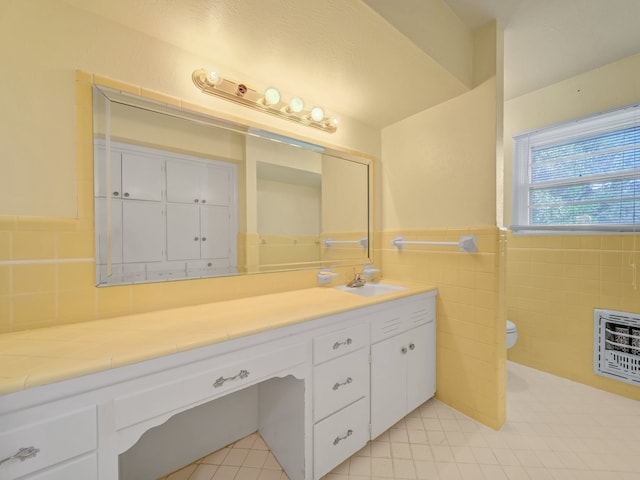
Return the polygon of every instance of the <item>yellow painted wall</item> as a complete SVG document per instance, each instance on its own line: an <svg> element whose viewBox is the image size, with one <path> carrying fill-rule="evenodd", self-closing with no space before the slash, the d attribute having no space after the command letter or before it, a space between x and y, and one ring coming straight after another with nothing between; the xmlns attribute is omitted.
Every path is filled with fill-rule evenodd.
<svg viewBox="0 0 640 480"><path fill-rule="evenodd" d="M383 199L382 220L385 229L438 227L455 227L473 225L495 225L496 185L496 81L494 77L467 93L383 129L382 138L382 195Z"/></svg>
<svg viewBox="0 0 640 480"><path fill-rule="evenodd" d="M640 388L593 374L593 308L602 308L640 313L640 287L634 286L632 269L629 264L640 259L640 235L545 235L527 236L510 234L507 243L507 316L518 325L519 341L508 353L510 359L529 366L635 399L640 399ZM511 223L512 137L518 133L640 101L640 55L636 55L558 83L505 103L505 225Z"/></svg>
<svg viewBox="0 0 640 480"><path fill-rule="evenodd" d="M471 91L384 129L382 135L382 219L384 227L381 243L383 273L387 275L432 283L438 286L437 311L437 397L468 415L498 429L506 419L506 384L505 313L503 305L504 233L496 227L496 158L500 133L497 120L501 114L501 80L494 74ZM390 246L393 238L399 234L407 240L457 242L460 235L477 234L478 253L460 253L456 247L406 246L402 252ZM479 55L491 57L495 67L500 41L498 32L494 24L492 34L488 33L480 39L489 43L489 47L479 50Z"/></svg>

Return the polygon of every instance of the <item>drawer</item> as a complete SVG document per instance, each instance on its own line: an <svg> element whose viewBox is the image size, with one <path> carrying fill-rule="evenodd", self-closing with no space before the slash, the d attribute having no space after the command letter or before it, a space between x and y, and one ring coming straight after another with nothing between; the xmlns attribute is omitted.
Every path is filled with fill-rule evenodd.
<svg viewBox="0 0 640 480"><path fill-rule="evenodd" d="M213 396L220 396L258 383L288 368L299 364L306 360L308 348L305 348L305 344L295 344L297 345L276 349L266 354L230 364L206 373L196 375L185 380L185 390L190 396L198 401Z"/></svg>
<svg viewBox="0 0 640 480"><path fill-rule="evenodd" d="M313 380L314 390L314 422L318 421L355 401L368 395L369 389L369 371L368 350L363 348L357 351L327 362L315 367Z"/></svg>
<svg viewBox="0 0 640 480"><path fill-rule="evenodd" d="M220 367L195 374L192 372L199 372L204 369L194 364L188 372L182 371L167 375L168 381L152 388L119 397L115 401L115 428L119 430L151 418L168 413L179 411L195 403L220 396L255 384L289 367L293 367L304 361L306 353L303 343L273 351L263 355L255 356L239 361L240 355L235 355L228 361L221 357L217 363Z"/></svg>
<svg viewBox="0 0 640 480"><path fill-rule="evenodd" d="M321 336L314 338L313 343L314 364L319 364L323 362L337 357L357 350L369 344L367 325L363 324L340 330Z"/></svg>
<svg viewBox="0 0 640 480"><path fill-rule="evenodd" d="M0 479L13 479L52 466L69 459L95 450L97 446L96 410L93 406L82 410L48 419L22 427L0 433L0 460L16 455L21 448L33 448L38 450L35 455L23 461L17 459L6 461L0 465ZM95 473L87 478L95 478ZM51 478L46 475L41 478Z"/></svg>
<svg viewBox="0 0 640 480"><path fill-rule="evenodd" d="M97 463L95 453L91 455L76 459L43 471L27 477L23 480L97 480Z"/></svg>
<svg viewBox="0 0 640 480"><path fill-rule="evenodd" d="M320 422L314 426L314 478L320 478L362 448L367 442L369 438L368 424L369 420L368 396Z"/></svg>

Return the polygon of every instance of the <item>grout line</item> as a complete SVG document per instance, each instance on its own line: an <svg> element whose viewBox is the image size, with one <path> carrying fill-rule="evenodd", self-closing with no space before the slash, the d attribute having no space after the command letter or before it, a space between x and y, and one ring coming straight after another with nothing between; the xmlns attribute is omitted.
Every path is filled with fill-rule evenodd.
<svg viewBox="0 0 640 480"><path fill-rule="evenodd" d="M5 265L17 265L40 264L54 264L63 263L86 262L93 262L96 260L93 258L70 258L68 259L42 259L20 260L12 260L0 261L0 266Z"/></svg>

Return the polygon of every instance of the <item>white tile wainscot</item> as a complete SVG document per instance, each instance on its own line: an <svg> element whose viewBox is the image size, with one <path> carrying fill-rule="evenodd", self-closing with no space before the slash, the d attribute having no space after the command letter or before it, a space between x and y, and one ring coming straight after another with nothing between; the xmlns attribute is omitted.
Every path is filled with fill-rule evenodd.
<svg viewBox="0 0 640 480"><path fill-rule="evenodd" d="M9 459L0 463L0 480L58 480L76 478L86 480L152 480L258 430L291 480L319 478L364 446L367 441L435 394L435 290L423 289L406 296L386 295L364 306L247 335L214 344L0 395L0 460ZM22 448L30 448L26 459L12 458ZM375 358L385 354L394 370L387 372L387 363ZM386 378L388 374L396 383L385 387ZM390 392L390 388L408 389L412 391ZM395 352L399 360L390 360ZM352 295L336 291L336 295Z"/></svg>

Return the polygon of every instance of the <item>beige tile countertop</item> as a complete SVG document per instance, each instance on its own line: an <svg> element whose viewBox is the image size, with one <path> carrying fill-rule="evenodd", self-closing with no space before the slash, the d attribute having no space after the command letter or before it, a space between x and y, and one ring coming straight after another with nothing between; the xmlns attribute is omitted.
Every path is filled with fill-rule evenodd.
<svg viewBox="0 0 640 480"><path fill-rule="evenodd" d="M5 394L126 365L302 322L406 296L433 290L435 286L385 281L406 287L407 289L370 297L365 297L327 287L319 287L132 315L68 325L9 333L0 335L0 394Z"/></svg>

